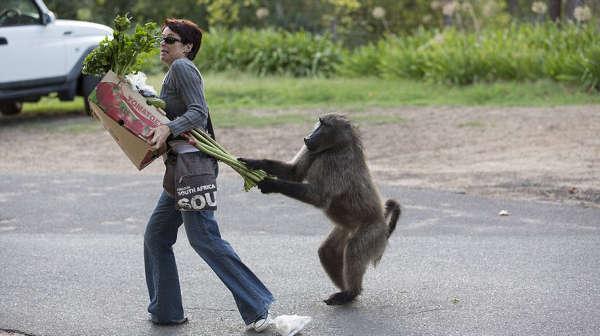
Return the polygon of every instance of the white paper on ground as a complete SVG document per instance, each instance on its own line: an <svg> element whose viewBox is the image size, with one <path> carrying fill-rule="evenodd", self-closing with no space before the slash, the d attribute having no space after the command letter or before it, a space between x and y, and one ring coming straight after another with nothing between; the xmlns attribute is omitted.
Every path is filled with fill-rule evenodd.
<svg viewBox="0 0 600 336"><path fill-rule="evenodd" d="M271 322L271 328L275 329L277 333L283 336L291 336L295 335L303 329L312 319L310 316L288 315L281 315L274 318Z"/></svg>

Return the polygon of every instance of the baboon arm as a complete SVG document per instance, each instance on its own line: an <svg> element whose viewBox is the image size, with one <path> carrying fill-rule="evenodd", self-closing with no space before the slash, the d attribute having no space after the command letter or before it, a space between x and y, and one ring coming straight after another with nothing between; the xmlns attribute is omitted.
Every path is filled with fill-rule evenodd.
<svg viewBox="0 0 600 336"><path fill-rule="evenodd" d="M263 193L279 193L302 202L310 204L319 208L325 208L327 198L316 192L314 187L307 183L303 183L267 178L260 182L258 186Z"/></svg>
<svg viewBox="0 0 600 336"><path fill-rule="evenodd" d="M239 158L239 160L245 163L249 168L254 169L261 169L269 174L281 179L293 181L300 181L304 178L304 174L299 174L297 165L293 163L287 163L285 162L267 159L257 159Z"/></svg>
<svg viewBox="0 0 600 336"><path fill-rule="evenodd" d="M304 145L290 162L286 162L267 159L257 159L239 158L239 160L245 163L250 169L261 169L279 179L298 182L302 181L305 177L311 163L311 158L305 146Z"/></svg>
<svg viewBox="0 0 600 336"><path fill-rule="evenodd" d="M295 181L299 180L298 179L295 169L295 165L279 161L264 159L266 160L261 160L262 169L266 171L267 173L275 176L281 179Z"/></svg>

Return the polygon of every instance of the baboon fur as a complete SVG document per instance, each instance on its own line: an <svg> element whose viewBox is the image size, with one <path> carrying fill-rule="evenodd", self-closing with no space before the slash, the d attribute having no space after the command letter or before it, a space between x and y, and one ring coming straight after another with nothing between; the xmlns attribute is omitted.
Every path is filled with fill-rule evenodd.
<svg viewBox="0 0 600 336"><path fill-rule="evenodd" d="M363 277L369 263L377 264L383 255L389 237L394 230L401 212L399 202L390 199L383 205L378 191L372 180L366 162L362 144L357 130L346 117L336 114L328 114L320 118L314 130L304 140L305 144L291 162L284 162L265 159L259 160L239 158L251 168L264 170L277 178L266 178L257 185L263 193L279 193L322 209L327 217L332 221L334 228L319 248L318 253L322 266L340 292L332 294L325 302L329 305L339 305L351 302L361 293Z"/></svg>

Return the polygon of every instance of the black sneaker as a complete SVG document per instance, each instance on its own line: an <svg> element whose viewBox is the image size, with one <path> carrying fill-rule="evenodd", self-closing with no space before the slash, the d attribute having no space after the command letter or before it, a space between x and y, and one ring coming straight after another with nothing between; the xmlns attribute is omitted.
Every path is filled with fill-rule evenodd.
<svg viewBox="0 0 600 336"><path fill-rule="evenodd" d="M189 321L188 320L187 317L177 320L165 321L160 321L156 316L152 315L151 316L150 321L154 324L156 325L167 326L179 325L184 324Z"/></svg>

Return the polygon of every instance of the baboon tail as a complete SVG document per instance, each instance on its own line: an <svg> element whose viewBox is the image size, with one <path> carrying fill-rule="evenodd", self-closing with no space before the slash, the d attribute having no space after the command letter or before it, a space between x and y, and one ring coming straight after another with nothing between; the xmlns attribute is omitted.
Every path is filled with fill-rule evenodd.
<svg viewBox="0 0 600 336"><path fill-rule="evenodd" d="M401 207L399 203L392 199L386 200L384 214L388 226L388 230L387 237L389 238L395 229L398 220L401 214Z"/></svg>
<svg viewBox="0 0 600 336"><path fill-rule="evenodd" d="M397 223L401 214L401 206L396 200L390 199L385 202L384 208L384 214L385 220L388 228L386 235L386 239L388 239L394 231ZM381 244L382 249L379 249L379 254L373 258L373 265L377 266L382 257L386 244Z"/></svg>

